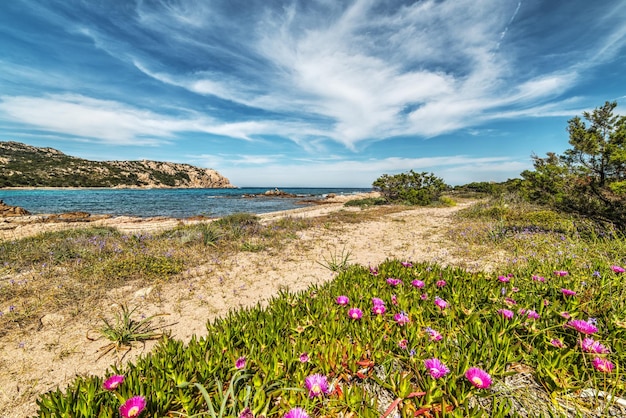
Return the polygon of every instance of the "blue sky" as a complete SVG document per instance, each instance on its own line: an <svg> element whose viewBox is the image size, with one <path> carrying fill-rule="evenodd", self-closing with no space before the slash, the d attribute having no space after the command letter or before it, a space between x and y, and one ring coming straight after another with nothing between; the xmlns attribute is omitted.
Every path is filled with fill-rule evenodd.
<svg viewBox="0 0 626 418"><path fill-rule="evenodd" d="M432 172L454 185L478 181L505 181L532 167L531 155L568 149L567 120L608 101L618 101L617 113L626 113L626 2L619 0L592 2L588 0L352 0L106 0L13 0L0 3L0 139L56 148L69 155L95 160L154 160L180 162L216 169L238 186L308 186L369 187L378 176L412 170Z"/></svg>

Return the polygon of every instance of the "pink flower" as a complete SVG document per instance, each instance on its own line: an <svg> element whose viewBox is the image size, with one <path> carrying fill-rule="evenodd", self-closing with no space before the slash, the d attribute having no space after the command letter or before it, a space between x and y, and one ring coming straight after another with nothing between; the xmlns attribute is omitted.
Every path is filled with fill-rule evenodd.
<svg viewBox="0 0 626 418"><path fill-rule="evenodd" d="M425 330L430 336L430 340L433 341L439 341L442 339L442 335L437 331L429 327L426 327Z"/></svg>
<svg viewBox="0 0 626 418"><path fill-rule="evenodd" d="M421 295L420 298L422 300L426 300L428 299L428 295L425 293Z"/></svg>
<svg viewBox="0 0 626 418"><path fill-rule="evenodd" d="M506 276L498 276L498 280L501 282L506 283L510 282L510 278Z"/></svg>
<svg viewBox="0 0 626 418"><path fill-rule="evenodd" d="M397 297L395 294L391 296L391 301L393 305L397 305L398 304Z"/></svg>
<svg viewBox="0 0 626 418"><path fill-rule="evenodd" d="M610 351L608 348L599 342L587 337L581 341L581 349L586 352L590 353L603 354L609 353Z"/></svg>
<svg viewBox="0 0 626 418"><path fill-rule="evenodd" d="M329 388L326 376L319 374L314 374L309 376L305 380L305 386L309 393L309 397L312 398L325 394L329 394Z"/></svg>
<svg viewBox="0 0 626 418"><path fill-rule="evenodd" d="M533 310L529 310L526 314L526 315L528 318L537 320L540 319L540 315L535 311Z"/></svg>
<svg viewBox="0 0 626 418"><path fill-rule="evenodd" d="M293 408L286 414L285 414L283 418L310 418L308 414L306 413L304 409L300 408Z"/></svg>
<svg viewBox="0 0 626 418"><path fill-rule="evenodd" d="M410 322L410 320L406 313L402 312L401 313L397 313L394 315L394 319L399 325L403 325L409 322Z"/></svg>
<svg viewBox="0 0 626 418"><path fill-rule="evenodd" d="M403 349L407 349L408 347L408 340L404 339L403 339L398 342L398 344L399 348Z"/></svg>
<svg viewBox="0 0 626 418"><path fill-rule="evenodd" d="M560 348L564 348L565 346L565 344L559 339L552 339L549 343L555 347Z"/></svg>
<svg viewBox="0 0 626 418"><path fill-rule="evenodd" d="M362 311L358 308L351 308L348 313L348 316L353 319L356 320L362 319L361 318L363 314Z"/></svg>
<svg viewBox="0 0 626 418"><path fill-rule="evenodd" d="M592 364L595 369L599 371L604 373L608 373L612 371L614 368L614 364L610 361L608 359L604 359L597 357L592 360Z"/></svg>
<svg viewBox="0 0 626 418"><path fill-rule="evenodd" d="M532 278L533 281L545 282L546 278L541 276L535 275L533 275Z"/></svg>
<svg viewBox="0 0 626 418"><path fill-rule="evenodd" d="M242 369L245 368L246 364L246 358L243 356L237 359L235 363L235 367L238 369Z"/></svg>
<svg viewBox="0 0 626 418"><path fill-rule="evenodd" d="M108 378L103 384L104 389L109 391L116 390L120 384L122 384L124 380L124 376L122 375L113 375Z"/></svg>
<svg viewBox="0 0 626 418"><path fill-rule="evenodd" d="M347 296L343 295L336 297L336 303L340 305L344 306L349 304L349 299Z"/></svg>
<svg viewBox="0 0 626 418"><path fill-rule="evenodd" d="M422 288L426 285L425 284L423 281L416 279L411 282L412 286L413 286L417 288Z"/></svg>
<svg viewBox="0 0 626 418"><path fill-rule="evenodd" d="M622 273L626 272L626 271L623 267L615 265L614 265L612 266L611 267L612 271L616 273Z"/></svg>
<svg viewBox="0 0 626 418"><path fill-rule="evenodd" d="M555 271L554 273L556 276L563 277L568 275L569 273L566 271Z"/></svg>
<svg viewBox="0 0 626 418"><path fill-rule="evenodd" d="M579 332L585 334L592 334L597 332L598 330L596 326L591 323L588 322L583 320L572 320L567 323L567 327L568 326L575 329Z"/></svg>
<svg viewBox="0 0 626 418"><path fill-rule="evenodd" d="M569 312L565 311L563 312L561 312L560 315L561 316L566 319L570 319L571 318L571 314L570 316Z"/></svg>
<svg viewBox="0 0 626 418"><path fill-rule="evenodd" d="M445 287L447 283L446 282L445 280L439 280L436 282L436 286L440 288Z"/></svg>
<svg viewBox="0 0 626 418"><path fill-rule="evenodd" d="M424 365L427 370L432 378L438 379L444 376L449 373L450 369L437 358L432 358L424 361Z"/></svg>
<svg viewBox="0 0 626 418"><path fill-rule="evenodd" d="M439 307L442 310L448 307L448 302L447 302L439 297L436 297L434 301L435 305Z"/></svg>
<svg viewBox="0 0 626 418"><path fill-rule="evenodd" d="M240 413L240 414L238 418L255 418L251 410L247 407Z"/></svg>
<svg viewBox="0 0 626 418"><path fill-rule="evenodd" d="M401 265L404 267L411 267L413 266L411 262L401 262Z"/></svg>
<svg viewBox="0 0 626 418"><path fill-rule="evenodd" d="M374 267L370 267L369 269L371 274L375 276L376 276L380 273L378 273L378 269Z"/></svg>
<svg viewBox="0 0 626 418"><path fill-rule="evenodd" d="M138 417L145 408L146 404L145 398L141 396L134 396L123 403L119 408L120 415L124 418L134 418Z"/></svg>
<svg viewBox="0 0 626 418"><path fill-rule="evenodd" d="M577 293L574 291L569 289L563 288L562 287L561 292L566 296L575 296Z"/></svg>
<svg viewBox="0 0 626 418"><path fill-rule="evenodd" d="M476 367L472 367L465 372L465 376L470 382L474 386L481 389L486 389L492 384L492 380L490 375L485 371L481 369Z"/></svg>
<svg viewBox="0 0 626 418"><path fill-rule="evenodd" d="M385 281L389 284L394 287L399 285L403 282L399 279L395 278L389 278Z"/></svg>
<svg viewBox="0 0 626 418"><path fill-rule="evenodd" d="M515 305L518 303L515 300L509 297L506 297L503 301L509 305Z"/></svg>
<svg viewBox="0 0 626 418"><path fill-rule="evenodd" d="M374 297L372 299L372 304L375 305L385 305L385 303L382 299Z"/></svg>
<svg viewBox="0 0 626 418"><path fill-rule="evenodd" d="M376 315L380 315L384 314L386 310L385 305L379 304L375 304L372 308L372 312Z"/></svg>
<svg viewBox="0 0 626 418"><path fill-rule="evenodd" d="M303 352L299 357L299 361L302 363L305 363L309 361L310 359L310 358L307 352Z"/></svg>
<svg viewBox="0 0 626 418"><path fill-rule="evenodd" d="M507 309L502 309L498 310L498 313L506 319L509 320L513 318L514 317L514 313L511 311Z"/></svg>

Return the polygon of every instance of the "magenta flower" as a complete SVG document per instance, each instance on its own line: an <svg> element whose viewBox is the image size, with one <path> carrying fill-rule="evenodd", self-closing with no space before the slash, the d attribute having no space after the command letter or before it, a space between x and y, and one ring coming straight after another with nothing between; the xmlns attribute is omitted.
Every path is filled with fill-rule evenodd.
<svg viewBox="0 0 626 418"><path fill-rule="evenodd" d="M498 276L498 280L501 282L506 283L510 282L510 278L506 276Z"/></svg>
<svg viewBox="0 0 626 418"><path fill-rule="evenodd" d="M441 334L437 331L429 327L426 327L425 330L430 336L430 340L433 341L439 341L443 338Z"/></svg>
<svg viewBox="0 0 626 418"><path fill-rule="evenodd" d="M540 319L540 315L535 311L533 310L529 310L526 314L526 315L528 318L537 320Z"/></svg>
<svg viewBox="0 0 626 418"><path fill-rule="evenodd" d="M246 359L243 355L242 357L239 357L235 362L235 366L237 369L241 369L245 368L246 364Z"/></svg>
<svg viewBox="0 0 626 418"><path fill-rule="evenodd" d="M385 281L389 284L394 287L400 285L402 282L402 280L395 278L389 278Z"/></svg>
<svg viewBox="0 0 626 418"><path fill-rule="evenodd" d="M375 305L385 305L385 303L382 299L374 297L372 299L372 304Z"/></svg>
<svg viewBox="0 0 626 418"><path fill-rule="evenodd" d="M326 376L319 374L314 374L309 376L305 380L305 386L309 393L309 397L312 398L325 394L329 394L329 388Z"/></svg>
<svg viewBox="0 0 626 418"><path fill-rule="evenodd" d="M283 418L310 418L308 414L306 413L304 409L300 408L293 408L286 414L285 414Z"/></svg>
<svg viewBox="0 0 626 418"><path fill-rule="evenodd" d="M371 274L375 276L376 276L380 273L378 273L378 269L374 267L370 267L369 269Z"/></svg>
<svg viewBox="0 0 626 418"><path fill-rule="evenodd" d="M416 287L417 288L423 288L425 285L425 283L421 280L416 279L411 282L412 286Z"/></svg>
<svg viewBox="0 0 626 418"><path fill-rule="evenodd" d="M502 309L498 310L498 313L506 319L509 320L513 318L514 317L514 313L511 311L507 309Z"/></svg>
<svg viewBox="0 0 626 418"><path fill-rule="evenodd" d="M587 337L581 341L581 349L586 352L590 353L603 354L609 353L610 351L608 348L599 342Z"/></svg>
<svg viewBox="0 0 626 418"><path fill-rule="evenodd" d="M309 361L310 359L310 358L307 352L303 352L299 357L299 361L302 363L305 363Z"/></svg>
<svg viewBox="0 0 626 418"><path fill-rule="evenodd" d="M347 296L343 295L336 297L336 303L342 306L348 305L349 303L349 299Z"/></svg>
<svg viewBox="0 0 626 418"><path fill-rule="evenodd" d="M568 275L569 273L566 271L555 271L554 273L556 276L563 277Z"/></svg>
<svg viewBox="0 0 626 418"><path fill-rule="evenodd" d="M486 389L492 384L492 380L490 375L485 371L481 369L476 367L472 367L466 371L465 376L470 382L474 386L481 389Z"/></svg>
<svg viewBox="0 0 626 418"><path fill-rule="evenodd" d="M436 286L440 288L445 287L447 283L446 282L445 280L439 280L436 282Z"/></svg>
<svg viewBox="0 0 626 418"><path fill-rule="evenodd" d="M399 348L403 349L407 349L408 347L408 340L404 339L403 339L398 342L398 344Z"/></svg>
<svg viewBox="0 0 626 418"><path fill-rule="evenodd" d="M397 305L398 304L397 297L395 294L391 296L391 301L393 305Z"/></svg>
<svg viewBox="0 0 626 418"><path fill-rule="evenodd" d="M565 344L559 339L552 339L549 343L555 347L560 348L564 348L565 346Z"/></svg>
<svg viewBox="0 0 626 418"><path fill-rule="evenodd" d="M565 311L563 312L561 312L560 315L561 316L566 319L570 319L571 318L571 314L569 312Z"/></svg>
<svg viewBox="0 0 626 418"><path fill-rule="evenodd" d="M404 267L411 267L413 266L411 262L401 262L401 265Z"/></svg>
<svg viewBox="0 0 626 418"><path fill-rule="evenodd" d="M427 300L428 298L428 294L425 293L421 295L420 298L422 300Z"/></svg>
<svg viewBox="0 0 626 418"><path fill-rule="evenodd" d="M595 369L601 372L606 373L610 373L614 368L614 364L610 361L608 359L604 359L597 357L592 360L592 364Z"/></svg>
<svg viewBox="0 0 626 418"><path fill-rule="evenodd" d="M615 265L614 265L612 266L611 267L612 271L616 273L622 273L626 272L626 271L623 267Z"/></svg>
<svg viewBox="0 0 626 418"><path fill-rule="evenodd" d="M563 288L562 287L561 291L564 296L575 296L577 293L574 291L569 289Z"/></svg>
<svg viewBox="0 0 626 418"><path fill-rule="evenodd" d="M384 305L375 304L372 308L372 313L376 315L381 315L385 313L386 309Z"/></svg>
<svg viewBox="0 0 626 418"><path fill-rule="evenodd" d="M358 308L351 308L348 312L348 316L351 318L355 320L360 320L363 314L362 311Z"/></svg>
<svg viewBox="0 0 626 418"><path fill-rule="evenodd" d="M536 275L533 275L532 278L533 281L545 282L545 277Z"/></svg>
<svg viewBox="0 0 626 418"><path fill-rule="evenodd" d="M598 330L596 326L589 322L582 320L572 320L567 323L567 327L568 326L575 329L579 332L585 334L592 334L597 332Z"/></svg>
<svg viewBox="0 0 626 418"><path fill-rule="evenodd" d="M439 307L442 310L448 307L448 302L447 302L439 297L437 296L434 301L435 305Z"/></svg>
<svg viewBox="0 0 626 418"><path fill-rule="evenodd" d="M119 408L120 415L124 418L134 418L138 417L145 408L146 404L145 398L141 396L135 396L125 401Z"/></svg>
<svg viewBox="0 0 626 418"><path fill-rule="evenodd" d="M437 358L432 358L424 361L424 365L427 370L432 378L437 379L443 377L450 372L449 368Z"/></svg>
<svg viewBox="0 0 626 418"><path fill-rule="evenodd" d="M103 384L103 388L106 390L111 391L116 390L120 384L122 384L124 380L124 376L122 375L113 375L108 378Z"/></svg>
<svg viewBox="0 0 626 418"><path fill-rule="evenodd" d="M515 300L509 297L506 297L503 301L509 305L515 305L518 303Z"/></svg>
<svg viewBox="0 0 626 418"><path fill-rule="evenodd" d="M394 319L399 325L403 325L410 322L410 320L408 316L403 312L399 312L401 313L397 313L394 315Z"/></svg>

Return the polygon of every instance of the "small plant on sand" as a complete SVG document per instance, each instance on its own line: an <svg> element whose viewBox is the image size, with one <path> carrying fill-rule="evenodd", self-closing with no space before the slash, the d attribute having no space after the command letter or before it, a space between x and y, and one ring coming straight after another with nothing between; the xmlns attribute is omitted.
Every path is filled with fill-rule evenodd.
<svg viewBox="0 0 626 418"><path fill-rule="evenodd" d="M331 271L337 273L339 273L348 269L350 265L350 258L352 254L351 252L346 250L345 247L339 253L336 249L334 252L330 253L328 257L323 256L323 261L318 261L317 263Z"/></svg>
<svg viewBox="0 0 626 418"><path fill-rule="evenodd" d="M103 347L103 353L99 356L101 357L114 350L118 351L125 346L127 349L126 353L132 349L132 344L136 342L140 342L145 344L145 341L157 339L165 334L157 331L162 327L157 327L152 324L152 320L159 315L154 315L137 320L131 318L137 308L130 309L125 305L121 305L120 310L116 315L116 319L114 323L102 317L103 326L99 329L100 335L112 342Z"/></svg>

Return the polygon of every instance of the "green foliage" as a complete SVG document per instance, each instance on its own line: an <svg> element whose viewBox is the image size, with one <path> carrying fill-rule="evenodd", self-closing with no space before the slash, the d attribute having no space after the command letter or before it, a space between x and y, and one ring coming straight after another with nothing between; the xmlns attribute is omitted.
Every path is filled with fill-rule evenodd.
<svg viewBox="0 0 626 418"><path fill-rule="evenodd" d="M412 265L391 259L372 269L353 265L331 282L294 294L282 293L270 300L268 306L238 310L207 324L207 336L193 339L187 344L165 337L156 349L121 369L114 368L111 374L124 374L125 380L113 393L101 390L101 377L79 377L64 391L56 390L42 395L38 402L40 417L59 416L70 410L75 417L115 417L121 400L140 394L148 400L144 416L192 416L235 417L247 408L256 416L280 417L293 407L302 407L312 416L337 416L382 417L388 405L383 399L395 399L402 417L416 416L417 411L433 413L445 407L451 416L500 416L501 412L517 416L532 411L532 416L562 416L567 395L581 388L600 388L611 396L624 397L626 354L626 289L622 285L622 276L605 263L588 258L589 267L571 268L566 275L553 275L554 268L561 270L568 266L548 264L493 273L470 273L461 269L424 263ZM580 334L567 325L564 310L574 319L593 317L599 330L593 337L612 350L608 354L592 355L580 350ZM327 377L332 391L322 397L310 398L304 386L305 377L318 373ZM463 375L469 367L482 367L495 382L490 389L476 390ZM451 369L442 379L432 379L423 362L435 356ZM616 367L610 374L595 370L590 363L596 355L610 360ZM372 296L386 303L387 312L381 316L372 313ZM401 325L394 320L394 315L404 311L411 322ZM347 315L350 308L361 308L363 317L356 320ZM450 304L443 310L432 302L436 295ZM340 294L349 297L349 306L338 305L335 301ZM514 317L509 321L498 312L502 309L511 309ZM561 288L576 290L576 297L566 297ZM237 358L246 358L244 369L235 368ZM527 379L525 385L510 385L515 378ZM559 339L565 347L554 347L550 342ZM386 278L397 278L400 282L391 286ZM423 281L423 288L411 283L416 279ZM607 416L609 404L598 409ZM442 335L441 339L433 338L432 329ZM532 280L532 276L545 277L545 281ZM531 310L538 315L535 319L526 314ZM601 406L595 398L593 410ZM534 373L518 373L518 368Z"/></svg>
<svg viewBox="0 0 626 418"><path fill-rule="evenodd" d="M356 199L350 200L344 203L344 206L349 207L355 207L353 206L359 207L363 209L373 206L375 206L387 204L387 200L383 198L364 198L362 199Z"/></svg>
<svg viewBox="0 0 626 418"><path fill-rule="evenodd" d="M560 155L548 153L546 159L533 155L535 171L523 171L522 176L525 180L524 193L531 200L549 205L560 210L580 214L597 220L613 222L621 229L626 229L626 142L626 116L613 115L617 102L607 102L592 112L584 112L583 116L588 121L589 126L578 116L568 121L569 142L572 147Z"/></svg>
<svg viewBox="0 0 626 418"><path fill-rule="evenodd" d="M157 332L157 328L153 326L152 321L158 315L154 315L138 320L133 319L132 316L137 309L136 307L131 310L125 305L121 305L120 312L117 312L115 322L110 321L106 318L102 318L103 325L99 331L102 336L111 341L111 345L103 352L105 354L112 349L118 349L124 346L130 348L134 342L142 342L159 338L164 334L160 332Z"/></svg>
<svg viewBox="0 0 626 418"><path fill-rule="evenodd" d="M448 187L441 178L436 177L434 174L425 172L419 173L410 170L409 172L392 175L384 174L373 182L373 188L379 191L388 202L400 203L414 205L428 205L437 200L440 196Z"/></svg>
<svg viewBox="0 0 626 418"><path fill-rule="evenodd" d="M324 256L322 262L317 263L335 273L339 273L346 270L350 267L350 262L351 252L344 247L340 252L336 250L330 253L328 257Z"/></svg>

